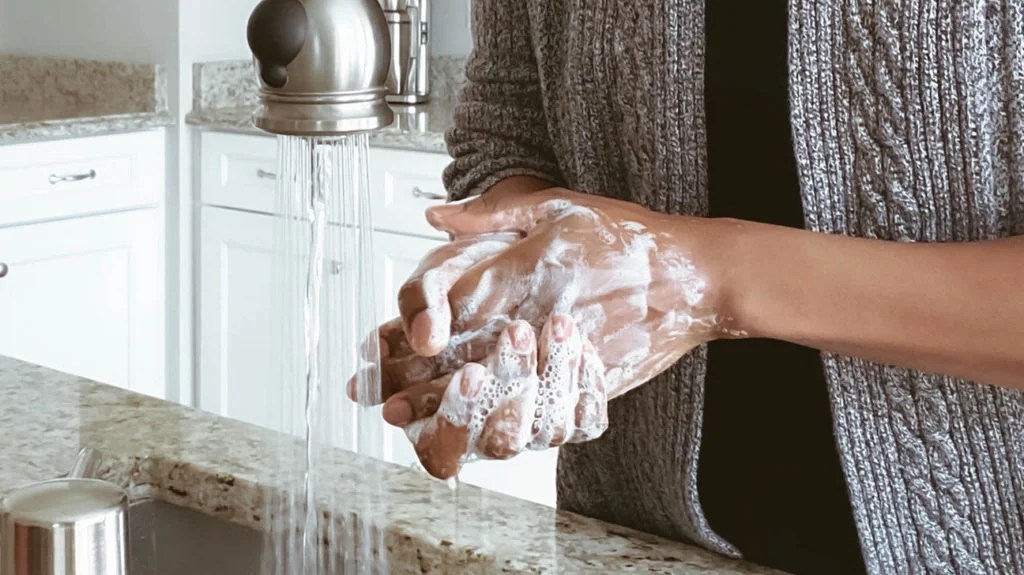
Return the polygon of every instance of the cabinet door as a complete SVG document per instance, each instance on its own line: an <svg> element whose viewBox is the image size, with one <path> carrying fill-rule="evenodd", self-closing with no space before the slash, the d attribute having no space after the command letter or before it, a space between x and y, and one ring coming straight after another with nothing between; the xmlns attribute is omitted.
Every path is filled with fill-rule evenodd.
<svg viewBox="0 0 1024 575"><path fill-rule="evenodd" d="M557 458L557 450L525 453L509 461L479 461L466 465L460 475L460 479L467 483L520 498L551 506L555 505L555 474ZM424 255L444 242L395 234L378 232L374 236L378 276L377 287L383 298L378 302L380 319L386 320L398 316L397 299L398 291L404 282L415 270ZM417 456L402 430L388 426L385 436L385 452L387 460L400 465L419 468Z"/></svg>
<svg viewBox="0 0 1024 575"><path fill-rule="evenodd" d="M302 239L299 244L305 246L308 235L308 223L298 222L286 223L284 218L204 206L201 216L201 283L199 309L200 342L198 407L217 414L279 431L289 431L301 434L302 413L294 399L295 382L283 383L281 377L286 360L292 366L299 365L303 358L287 355L298 352L301 341L285 341L283 337L302 337L299 333L282 334L280 319L284 310L279 300L277 269L281 262L274 252L275 234L284 233L284 225L294 225L286 232ZM343 262L329 262L321 306L327 306L330 295L342 293L342 275L346 268ZM365 420L377 430L383 427L378 412L378 417L370 417ZM330 242L337 242L337 229L333 225L329 230ZM286 413L286 405L297 410ZM330 330L332 326L323 325L321 329Z"/></svg>
<svg viewBox="0 0 1024 575"><path fill-rule="evenodd" d="M397 297L402 284L413 274L421 259L430 251L444 242L396 234L376 232L373 238L375 255L376 287L381 296L377 303L377 316L383 322L399 316ZM386 425L384 442L386 459L402 466L415 467L419 464L417 457L403 430Z"/></svg>
<svg viewBox="0 0 1024 575"><path fill-rule="evenodd" d="M273 340L275 323L272 316L274 291L273 272L273 249L275 222L274 217L215 208L203 207L201 214L201 254L199 310L199 374L198 407L224 416L279 430L282 424L280 409L271 409L268 395L276 389L275 379L279 372L281 359Z"/></svg>
<svg viewBox="0 0 1024 575"><path fill-rule="evenodd" d="M136 211L0 229L0 262L7 264L7 276L0 279L0 355L5 355L153 396L164 397L164 287L159 232L162 227L155 209Z"/></svg>

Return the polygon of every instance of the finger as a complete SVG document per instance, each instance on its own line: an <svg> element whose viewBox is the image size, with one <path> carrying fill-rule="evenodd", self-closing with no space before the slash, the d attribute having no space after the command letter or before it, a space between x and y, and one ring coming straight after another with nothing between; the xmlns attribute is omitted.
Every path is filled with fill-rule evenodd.
<svg viewBox="0 0 1024 575"><path fill-rule="evenodd" d="M581 336L572 318L565 314L553 314L542 332L540 350L541 357L537 396L537 402L531 447L541 448L556 447L564 443L574 428L574 413L578 400L578 379L582 348Z"/></svg>
<svg viewBox="0 0 1024 575"><path fill-rule="evenodd" d="M362 406L373 406L381 403L397 391L393 381L387 371L381 371L380 365L372 365L361 370L347 381L346 391L349 398Z"/></svg>
<svg viewBox="0 0 1024 575"><path fill-rule="evenodd" d="M452 314L447 297L452 286L469 268L502 252L520 238L514 234L496 234L487 236L461 239L442 247L428 255L417 270L401 288L399 294L399 307L406 335L411 348L420 355L431 356L438 354L447 347L450 336Z"/></svg>
<svg viewBox="0 0 1024 575"><path fill-rule="evenodd" d="M493 350L501 329L507 326L507 322L495 322L495 330L481 330L465 338L458 334L453 340L448 350L435 357L425 357L412 354L411 349L405 356L384 358L380 363L382 367L380 386L381 392L379 396L365 391L360 396L361 382L373 382L376 375L374 368L366 368L350 380L348 386L348 394L351 399L365 405L376 405L377 403L389 401L391 397L443 377L450 378L453 373L469 363L480 361L486 358L489 350Z"/></svg>
<svg viewBox="0 0 1024 575"><path fill-rule="evenodd" d="M437 411L447 388L453 376L447 375L437 379L411 387L395 394L386 401L383 408L383 416L386 422L392 425L400 427L407 425L414 421L433 416Z"/></svg>
<svg viewBox="0 0 1024 575"><path fill-rule="evenodd" d="M405 337L401 318L398 317L380 325L375 333L368 334L361 343L360 348L362 359L366 361L374 361L378 358L385 359L393 355L403 355L408 352L408 344ZM374 355L373 344L378 344L379 355Z"/></svg>
<svg viewBox="0 0 1024 575"><path fill-rule="evenodd" d="M425 470L433 476L443 479L447 479L457 474L475 439L471 435L471 425L477 401L490 379L490 375L484 367L478 364L467 364L464 368L456 372L446 390L440 408L421 431L414 445L418 457Z"/></svg>
<svg viewBox="0 0 1024 575"><path fill-rule="evenodd" d="M508 386L534 375L537 369L537 345L532 326L525 321L519 320L511 323L502 333L499 337L495 353L491 354L490 367L491 373L503 384Z"/></svg>
<svg viewBox="0 0 1024 575"><path fill-rule="evenodd" d="M438 367L433 359L414 355L384 360L378 364L364 368L348 381L347 390L349 398L362 405L377 405L387 400L395 394L416 385L428 382L440 376Z"/></svg>
<svg viewBox="0 0 1024 575"><path fill-rule="evenodd" d="M509 459L519 454L525 449L529 436L530 420L532 420L531 408L527 398L517 397L502 402L492 411L487 416L477 444L477 449L484 458L500 460Z"/></svg>
<svg viewBox="0 0 1024 575"><path fill-rule="evenodd" d="M490 370L494 377L493 388L485 391L485 395L491 397L505 395L507 399L502 400L486 415L477 445L477 449L483 457L490 459L507 459L515 456L525 448L531 419L531 408L536 389L537 345L532 326L524 321L516 321L509 325L500 336L495 351L490 358Z"/></svg>
<svg viewBox="0 0 1024 575"><path fill-rule="evenodd" d="M575 423L576 431L569 440L574 443L589 441L600 437L608 427L607 395L605 377L605 369L593 345L588 341L584 341L579 373L579 401L575 410Z"/></svg>
<svg viewBox="0 0 1024 575"><path fill-rule="evenodd" d="M467 235L498 232L510 232L527 233L540 221L564 210L573 204L567 199L555 199L552 194L541 191L533 193L485 194L466 200L428 208L426 212L426 218L433 227L457 237Z"/></svg>
<svg viewBox="0 0 1024 575"><path fill-rule="evenodd" d="M419 434L418 440L414 445L417 456L425 470L431 475L437 478L446 480L458 474L466 454L470 431L468 427L456 426L444 418L436 417L431 419Z"/></svg>
<svg viewBox="0 0 1024 575"><path fill-rule="evenodd" d="M570 265L561 265L559 261L549 265L551 261L564 255L561 244L553 246L551 236L538 234L521 240L496 257L469 269L450 289L449 299L454 315L453 330L469 333L484 329L497 320L515 317L541 326L555 303L562 296L567 286L572 284L576 273ZM538 262L546 262L542 268Z"/></svg>

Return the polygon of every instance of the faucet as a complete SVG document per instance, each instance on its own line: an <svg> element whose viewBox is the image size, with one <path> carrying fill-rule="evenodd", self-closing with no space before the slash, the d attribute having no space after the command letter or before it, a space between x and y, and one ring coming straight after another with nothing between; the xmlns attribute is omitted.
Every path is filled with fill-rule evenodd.
<svg viewBox="0 0 1024 575"><path fill-rule="evenodd" d="M387 101L394 104L419 104L428 101L430 93L430 0L381 0L390 31L392 60L388 80L388 91Z"/></svg>
<svg viewBox="0 0 1024 575"><path fill-rule="evenodd" d="M260 102L254 114L254 122L257 127L272 134L298 136L338 136L385 128L394 121L394 114L386 102L388 77L391 65L391 40L383 8L376 0L261 0L249 18L247 34L260 86Z"/></svg>

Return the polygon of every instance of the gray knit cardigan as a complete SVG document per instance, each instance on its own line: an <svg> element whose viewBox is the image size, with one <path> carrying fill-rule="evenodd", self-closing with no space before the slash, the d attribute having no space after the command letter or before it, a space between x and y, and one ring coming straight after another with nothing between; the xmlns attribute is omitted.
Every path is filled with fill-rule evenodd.
<svg viewBox="0 0 1024 575"><path fill-rule="evenodd" d="M1024 234L1024 0L790 0L789 63L792 126L807 228L817 231L902 241L968 241ZM698 0L474 0L476 43L448 142L454 161L444 176L453 199L479 193L507 176L531 174L580 191L631 200L662 212L704 215L708 211L703 92L703 3ZM827 354L823 355L838 445L866 563L870 573L1024 573L1024 394ZM699 349L655 381L611 403L610 430L599 441L563 449L559 469L559 503L564 508L674 538L687 539L724 554L737 555L737 550L711 530L700 507L697 480L706 353Z"/></svg>

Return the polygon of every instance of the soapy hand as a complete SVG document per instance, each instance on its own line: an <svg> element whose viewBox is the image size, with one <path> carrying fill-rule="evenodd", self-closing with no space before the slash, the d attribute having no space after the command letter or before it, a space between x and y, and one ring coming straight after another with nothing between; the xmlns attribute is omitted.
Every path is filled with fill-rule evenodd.
<svg viewBox="0 0 1024 575"><path fill-rule="evenodd" d="M467 364L453 374L435 414L406 426L406 432L426 470L435 477L448 478L457 474L462 464L471 458L508 459L527 449L546 449L567 443L591 440L601 435L607 427L607 396L603 367L593 346L582 337L569 316L557 314L544 326L539 343L532 327L524 321L513 321L500 335L496 346L484 362Z"/></svg>
<svg viewBox="0 0 1024 575"><path fill-rule="evenodd" d="M500 364L489 351L509 347L499 341L516 321L515 334L528 325L538 332L553 312L560 322L571 321L581 349L592 351L588 366L603 365L604 397L614 398L653 378L698 344L729 334L726 318L719 313L721 293L713 287L721 283L713 272L715 233L706 220L659 214L630 203L555 189L525 194L488 193L471 201L430 209L427 216L437 228L451 233L455 241L431 253L399 293L401 318L380 328L384 414L386 421L409 429L426 467L437 475L453 473L451 450L494 458L494 437L508 436L504 418L493 414L475 430L465 422L466 414L478 408L479 381L504 381L494 374ZM547 447L542 440L517 436L514 447ZM499 399L511 402L524 387L519 383ZM521 418L519 429L535 423ZM541 358L547 339L541 335ZM437 409L443 403L450 405L443 413ZM530 372L528 365L516 373Z"/></svg>
<svg viewBox="0 0 1024 575"><path fill-rule="evenodd" d="M433 226L467 242L480 234L513 233L523 238L463 269L458 278L439 287L413 278L400 291L399 304L409 349L421 357L457 357L470 362L479 358L465 352L465 342L492 343L502 327L519 318L539 329L553 311L571 316L584 336L593 344L605 366L609 392L613 398L651 379L697 345L728 333L727 318L719 314L719 292L710 266L715 238L707 220L660 214L630 203L557 189L525 194L492 192L465 202L433 208L426 213ZM442 376L444 372L434 371L431 378Z"/></svg>

